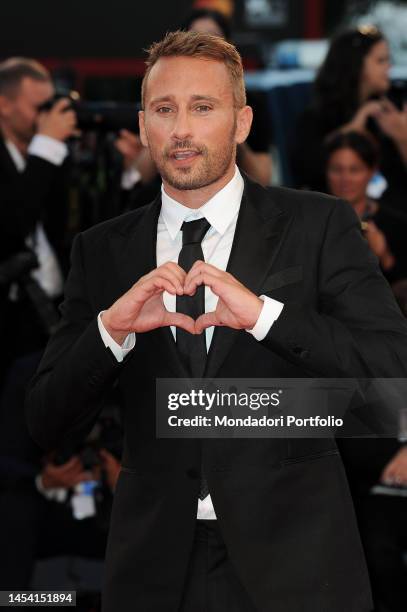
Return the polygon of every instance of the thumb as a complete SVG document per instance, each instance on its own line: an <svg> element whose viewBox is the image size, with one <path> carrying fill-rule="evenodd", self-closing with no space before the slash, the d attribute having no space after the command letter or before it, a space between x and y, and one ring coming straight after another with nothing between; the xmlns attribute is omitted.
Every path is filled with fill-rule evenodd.
<svg viewBox="0 0 407 612"><path fill-rule="evenodd" d="M201 315L196 319L195 324L195 333L200 334L207 328L213 326L219 325L215 311L209 312Z"/></svg>
<svg viewBox="0 0 407 612"><path fill-rule="evenodd" d="M175 312L173 313L168 313L165 320L165 325L178 327L192 334L195 334L195 322L193 318L184 314Z"/></svg>

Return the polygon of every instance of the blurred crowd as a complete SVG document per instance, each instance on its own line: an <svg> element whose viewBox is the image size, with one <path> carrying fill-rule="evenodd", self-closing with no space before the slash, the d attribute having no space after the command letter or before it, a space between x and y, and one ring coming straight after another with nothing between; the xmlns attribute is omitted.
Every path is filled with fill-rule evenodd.
<svg viewBox="0 0 407 612"><path fill-rule="evenodd" d="M120 400L113 395L103 409L98 425L80 448L63 447L45 456L29 437L24 418L24 394L50 334L58 323L58 309L69 264L70 247L76 234L93 224L149 203L159 192L160 181L147 149L142 146L138 134L125 128L113 133L95 134L81 127L72 100L57 96L50 73L34 59L10 58L0 63L0 193L2 222L0 226L0 329L2 347L0 377L0 539L2 546L0 590L29 589L36 560L63 554L103 559L111 503L120 466L121 445ZM374 26L342 32L334 39L314 82L312 101L298 120L290 161L296 187L325 192L348 201L360 219L361 229L395 294L402 311L407 315L407 100L402 86L390 83L390 55L387 41ZM377 612L403 611L407 606L407 449L402 439L407 432L400 432L400 439L338 440L349 482L368 563ZM272 124L266 97L249 90L248 101L255 113L250 138L238 148L239 168L266 187L272 183ZM231 39L230 24L221 13L198 9L181 26Z"/></svg>

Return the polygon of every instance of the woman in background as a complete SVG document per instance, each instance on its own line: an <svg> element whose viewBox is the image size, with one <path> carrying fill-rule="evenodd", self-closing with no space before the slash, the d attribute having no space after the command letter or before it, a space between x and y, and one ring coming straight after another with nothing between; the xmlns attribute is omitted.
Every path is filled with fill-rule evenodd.
<svg viewBox="0 0 407 612"><path fill-rule="evenodd" d="M380 153L379 169L388 186L384 192L382 202L394 208L405 209L405 195L407 188L407 113L401 100L396 100L395 91L390 92L390 57L388 44L380 31L373 26L367 26L344 32L334 39L316 78L312 105L302 116L298 125L293 163L294 172L298 186L326 192L323 157L323 149L326 138L337 132L370 132L378 142ZM392 95L398 105L389 99Z"/></svg>
<svg viewBox="0 0 407 612"><path fill-rule="evenodd" d="M383 272L387 278L391 282L407 276L407 264L405 252L405 240L407 233L407 214L397 210L382 206L367 196L367 188L371 179L376 172L379 164L379 156L377 146L372 138L357 132L338 132L325 143L324 153L325 157L326 181L329 193L346 200L350 203L361 220L363 232L372 250L378 258Z"/></svg>

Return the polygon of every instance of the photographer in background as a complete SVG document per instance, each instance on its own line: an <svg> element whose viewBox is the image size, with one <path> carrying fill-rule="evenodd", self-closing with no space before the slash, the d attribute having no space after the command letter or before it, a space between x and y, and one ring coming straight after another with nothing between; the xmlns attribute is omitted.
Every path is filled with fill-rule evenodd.
<svg viewBox="0 0 407 612"><path fill-rule="evenodd" d="M26 537L34 538L34 532L22 529L21 515L36 521L39 506L33 500L36 493L34 483L35 475L39 468L42 454L31 439L26 428L23 408L26 385L34 372L51 329L58 319L56 305L63 290L63 271L66 267L69 245L65 243L67 208L66 194L69 177L66 140L75 133L76 117L67 100L58 100L48 112L41 112L41 105L53 98L54 90L48 71L34 60L22 58L12 58L0 63L0 338L1 342L0 373L0 537L4 550L12 551L15 546L16 530L12 528L17 523ZM18 547L16 547L16 569L21 570ZM12 572L14 563L10 557L4 565ZM31 544L28 540L25 545L29 549Z"/></svg>
<svg viewBox="0 0 407 612"><path fill-rule="evenodd" d="M56 300L61 295L63 286L63 270L66 265L70 246L64 243L67 209L66 202L67 182L69 178L65 161L68 151L65 141L75 133L76 121L75 113L69 109L69 100L60 100L47 112L40 112L41 105L53 97L54 91L50 76L44 67L33 60L22 58L11 58L0 64L0 219L0 265L8 266L14 256L33 251L38 261L38 266L29 273L49 298ZM34 307L18 285L19 278L0 284L0 334L2 345L3 372L18 357L42 349L48 337Z"/></svg>
<svg viewBox="0 0 407 612"><path fill-rule="evenodd" d="M120 469L121 439L121 429L112 423L112 419L102 418L94 430L93 438L74 448L62 448L39 459L36 465L32 464L18 474L14 469L2 474L0 490L0 536L2 544L0 582L0 590L25 590L30 588L36 561L61 556L71 556L103 560L105 552L107 531L113 495Z"/></svg>

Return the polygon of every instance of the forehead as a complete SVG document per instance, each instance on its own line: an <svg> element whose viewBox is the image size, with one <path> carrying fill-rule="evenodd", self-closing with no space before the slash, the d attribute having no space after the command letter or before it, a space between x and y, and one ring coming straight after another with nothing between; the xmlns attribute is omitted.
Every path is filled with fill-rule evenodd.
<svg viewBox="0 0 407 612"><path fill-rule="evenodd" d="M376 57L381 55L386 54L389 52L389 48L387 43L385 40L381 40L374 44L370 51L368 55L372 57Z"/></svg>
<svg viewBox="0 0 407 612"><path fill-rule="evenodd" d="M339 162L345 164L361 164L365 165L362 159L356 151L351 148L347 147L342 148L338 149L332 153L331 157L331 161Z"/></svg>
<svg viewBox="0 0 407 612"><path fill-rule="evenodd" d="M228 69L223 62L204 58L182 57L163 57L158 60L151 70L147 79L146 88L146 105L154 99L168 96L178 100L202 94L230 102L233 98L233 89Z"/></svg>
<svg viewBox="0 0 407 612"><path fill-rule="evenodd" d="M26 77L22 79L19 91L18 97L23 98L31 102L36 103L40 103L45 101L53 95L54 89L52 83L48 81L41 81L33 79L29 77Z"/></svg>

